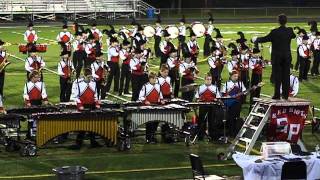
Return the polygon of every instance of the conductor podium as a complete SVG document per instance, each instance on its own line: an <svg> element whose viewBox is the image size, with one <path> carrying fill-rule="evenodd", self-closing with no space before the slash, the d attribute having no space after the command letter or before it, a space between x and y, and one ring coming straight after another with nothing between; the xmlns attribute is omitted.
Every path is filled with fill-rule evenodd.
<svg viewBox="0 0 320 180"><path fill-rule="evenodd" d="M304 123L307 117L308 112L310 103L311 102L306 100L297 98L290 98L287 100L275 100L268 98L254 98L255 103L251 111L247 117L242 127L232 143L229 147L226 156L228 159L235 151L240 152L249 155L262 130L267 123L269 124L267 131L267 137L268 141L286 141L292 143L297 143L302 132L304 127ZM237 148L241 146L245 148Z"/></svg>

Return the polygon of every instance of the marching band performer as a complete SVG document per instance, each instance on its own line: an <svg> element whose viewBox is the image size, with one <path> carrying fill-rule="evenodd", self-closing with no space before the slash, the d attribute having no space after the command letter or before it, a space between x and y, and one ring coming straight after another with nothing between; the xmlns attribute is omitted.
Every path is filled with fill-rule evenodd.
<svg viewBox="0 0 320 180"><path fill-rule="evenodd" d="M74 67L72 62L67 51L62 51L60 57L61 55L61 59L59 63L58 64L58 73L60 77L60 102L69 102L70 100L72 84L73 83L71 77L74 71Z"/></svg>
<svg viewBox="0 0 320 180"><path fill-rule="evenodd" d="M177 57L177 50L175 49L173 49L170 54L170 56L167 61L167 65L169 69L169 76L171 80L171 86L174 87L174 94L173 92L174 97L178 97L180 86L180 77L179 73L180 61L179 57Z"/></svg>
<svg viewBox="0 0 320 180"><path fill-rule="evenodd" d="M144 28L139 24L137 24L137 32L134 34L133 39L133 45L134 47L138 47L140 39L141 40L145 40L143 34L143 32Z"/></svg>
<svg viewBox="0 0 320 180"><path fill-rule="evenodd" d="M25 32L24 35L24 39L27 43L27 47L28 51L35 46L37 39L38 41L38 36L36 32L33 28L33 26L34 26L32 22L30 21L27 27L28 28Z"/></svg>
<svg viewBox="0 0 320 180"><path fill-rule="evenodd" d="M196 74L200 73L196 66L194 62L192 61L190 57L186 57L184 62L180 64L180 66L179 70L182 77L181 80L181 85L182 87L188 85L193 84L195 79L196 79ZM192 102L194 95L194 91L189 91L187 92L183 92L182 95L182 99L187 100L191 102Z"/></svg>
<svg viewBox="0 0 320 180"><path fill-rule="evenodd" d="M211 54L210 52L211 50L210 45L212 41L212 37L211 35L213 31L214 27L213 24L212 24L214 20L211 13L209 13L210 19L209 17L208 24L208 25L206 29L205 36L205 40L203 48L203 53L204 57L206 57L210 55Z"/></svg>
<svg viewBox="0 0 320 180"><path fill-rule="evenodd" d="M169 99L173 98L173 94L172 89L173 91L171 84L171 79L169 75L169 67L165 64L163 64L160 69L160 75L157 80L157 81L160 85L160 89L164 99Z"/></svg>
<svg viewBox="0 0 320 180"><path fill-rule="evenodd" d="M156 73L152 72L150 72L148 78L149 78L149 82L143 85L140 91L139 96L139 101L143 101L141 102L145 105L158 104L164 104L163 99L162 93L161 91L161 87L159 83L156 83L157 81ZM158 122L150 122L146 124L146 142L149 143L156 143L155 132L157 130Z"/></svg>
<svg viewBox="0 0 320 180"><path fill-rule="evenodd" d="M221 82L221 76L223 64L221 56L222 55L218 48L216 46L212 46L211 49L211 55L212 56L208 57L208 63L210 68L211 80L213 84L215 84L220 90Z"/></svg>
<svg viewBox="0 0 320 180"><path fill-rule="evenodd" d="M300 59L299 58L299 51L298 49L301 44L302 44L302 40L303 36L307 34L307 32L303 29L302 29L299 27L294 27L294 29L298 29L298 33L297 31L298 36L296 37L297 47L297 59L295 65L295 70L297 71L299 68Z"/></svg>
<svg viewBox="0 0 320 180"><path fill-rule="evenodd" d="M259 44L255 44L255 48L254 46L253 51L251 58L249 60L249 66L252 71L251 82L251 87L256 86L262 81L262 75L264 66L263 57L259 55L260 51L258 45ZM250 97L250 104L254 103L253 102L253 97L255 97L259 98L260 96L261 86L254 90L256 91L251 92Z"/></svg>
<svg viewBox="0 0 320 180"><path fill-rule="evenodd" d="M247 89L249 86L249 62L250 56L249 51L250 51L248 46L245 43L247 40L244 35L243 32L239 31L237 34L241 37L235 41L239 44L238 49L239 47L240 57L240 68L241 70L240 75L240 79L244 84Z"/></svg>
<svg viewBox="0 0 320 180"><path fill-rule="evenodd" d="M102 52L98 52L96 55L96 60L95 62L91 64L91 67L92 75L96 83L96 86L98 99L105 99L106 95L106 87L107 77L109 70L109 69L108 65L104 63L103 58L103 54Z"/></svg>
<svg viewBox="0 0 320 180"><path fill-rule="evenodd" d="M71 96L72 100L76 101L77 105L77 109L81 111L85 108L95 109L95 108L99 109L100 107L100 102L98 99L96 84L96 83L93 79L91 70L87 67L84 71L84 78L78 78L73 82L72 87L72 94Z"/></svg>
<svg viewBox="0 0 320 180"><path fill-rule="evenodd" d="M308 35L309 39L308 41L308 45L310 45L310 49L313 49L312 45L314 40L316 37L316 32L318 32L317 23L316 21L310 21L309 20L308 25L310 25L310 33Z"/></svg>
<svg viewBox="0 0 320 180"><path fill-rule="evenodd" d="M185 20L185 16L183 15L179 22L180 24L179 28L178 26L179 33L178 40L180 45L179 46L183 43L185 42L186 33L186 29L185 22L186 22Z"/></svg>
<svg viewBox="0 0 320 180"><path fill-rule="evenodd" d="M239 72L234 70L230 74L230 79L226 82L225 83L221 91L222 95L229 98L229 97L231 98L225 101L225 105L227 109L227 126L229 130L229 135L233 137L235 137L238 132L236 124L240 116L241 107L242 103L242 97L237 95L242 92L246 92L246 88L243 83L239 78ZM237 96L237 97L233 98L231 97L233 96Z"/></svg>
<svg viewBox="0 0 320 180"><path fill-rule="evenodd" d="M162 30L163 35L164 39L163 42L162 40L159 46L161 53L160 66L160 68L162 64L166 64L167 60L169 57L170 52L175 48L173 44L171 43L170 39L170 35L167 30Z"/></svg>
<svg viewBox="0 0 320 180"><path fill-rule="evenodd" d="M161 24L161 20L159 15L157 15L157 19L155 23L156 25L154 39L155 43L154 46L154 50L156 57L160 57L161 55L160 46L159 46L161 41L162 29Z"/></svg>
<svg viewBox="0 0 320 180"><path fill-rule="evenodd" d="M110 46L108 50L108 64L110 68L110 72L108 77L107 80L106 90L108 93L111 87L112 81L113 79L114 81L114 92L118 92L119 90L120 71L119 60L119 47L117 38L113 37L111 37L110 40Z"/></svg>
<svg viewBox="0 0 320 180"><path fill-rule="evenodd" d="M91 26L92 26L90 30L92 35L93 35L93 39L96 41L97 41L101 42L103 34L102 33L97 27L97 25L95 21Z"/></svg>
<svg viewBox="0 0 320 180"><path fill-rule="evenodd" d="M130 60L131 78L132 86L132 101L137 101L139 98L139 92L141 89L144 83L144 71L146 63L141 61L142 53L142 52L140 49L136 48L134 53L134 57Z"/></svg>
<svg viewBox="0 0 320 180"><path fill-rule="evenodd" d="M89 32L89 36L88 34L87 41L88 41L85 45L85 50L87 57L84 62L84 68L90 68L91 64L95 61L96 57L96 47L95 47L96 45L93 34L92 34L90 30Z"/></svg>
<svg viewBox="0 0 320 180"><path fill-rule="evenodd" d="M248 46L244 43L241 43L240 46L240 68L241 70L240 75L240 79L244 84L246 88L249 88L250 79L249 76L249 62L250 56L249 51L250 51ZM244 96L244 101L246 98L246 96Z"/></svg>
<svg viewBox="0 0 320 180"><path fill-rule="evenodd" d="M223 43L223 36L221 34L220 30L218 28L214 28L214 29L216 32L215 40L216 39L215 43L216 41L215 46L223 53L225 50L226 52L226 49Z"/></svg>
<svg viewBox="0 0 320 180"><path fill-rule="evenodd" d="M292 74L293 65L291 63L290 80L289 93L289 97L294 97L298 94L299 88L299 81L297 76L296 78L296 76ZM282 91L280 88L280 92L282 93Z"/></svg>
<svg viewBox="0 0 320 180"><path fill-rule="evenodd" d="M145 48L146 44L146 41L145 40L141 40L137 43L140 45L138 45L141 51L142 51L142 55L140 59L140 61L144 63L145 64L144 73L143 83L149 82L148 81L148 72L149 70L148 59L151 58L152 54L151 56L151 49L149 48Z"/></svg>
<svg viewBox="0 0 320 180"><path fill-rule="evenodd" d="M4 96L3 91L5 75L5 68L6 64L10 63L7 60L7 53L4 47L5 41L4 43L1 39L0 41L0 67L1 65L0 74L0 95L3 97Z"/></svg>
<svg viewBox="0 0 320 180"><path fill-rule="evenodd" d="M75 68L76 72L76 78L78 78L80 76L81 70L83 66L85 59L86 61L87 56L85 50L84 39L82 37L82 33L80 31L76 31L76 38L73 42L73 50L74 50L72 58L73 64Z"/></svg>
<svg viewBox="0 0 320 180"><path fill-rule="evenodd" d="M29 74L33 71L38 71L41 75L41 80L43 80L43 77L42 70L45 66L45 63L42 57L38 56L36 52L36 48L33 46L29 52L30 52L29 56L25 61L25 69L27 72L27 78L29 81Z"/></svg>
<svg viewBox="0 0 320 180"><path fill-rule="evenodd" d="M216 113L217 111L215 106L209 106L201 107L200 105L199 112L199 119L198 123L200 128L199 136L199 140L203 140L207 128L209 129L209 136L213 139L217 140L219 137L216 132L217 132L216 125ZM218 87L214 86L212 82L212 77L210 73L207 73L205 77L205 82L203 85L199 86L197 90L196 89L195 99L200 102L212 102L216 101L218 100L216 99L221 97ZM208 120L208 125L209 127L206 127L207 122Z"/></svg>
<svg viewBox="0 0 320 180"><path fill-rule="evenodd" d="M48 104L48 96L47 96L45 83L41 81L41 77L39 72L37 71L32 71L29 76L29 80L30 79L27 83L26 82L24 88L24 92L23 96L25 104L26 107L37 106L43 105L42 104L42 103L46 105Z"/></svg>
<svg viewBox="0 0 320 180"><path fill-rule="evenodd" d="M290 76L290 80L289 95L290 97L294 97L298 94L299 88L299 82L298 78L291 73Z"/></svg>
<svg viewBox="0 0 320 180"><path fill-rule="evenodd" d="M195 63L193 64L197 65L197 58L199 53L199 49L200 49L198 44L196 40L197 38L196 34L195 34L191 28L189 29L190 31L190 39L187 43L187 44L189 51L190 56L191 54L191 60Z"/></svg>
<svg viewBox="0 0 320 180"><path fill-rule="evenodd" d="M68 27L67 24L64 24L62 27L63 31L62 31L58 34L56 38L58 42L61 46L62 48L62 52L64 51L68 52L70 58L71 54L71 41L73 41L73 35L68 31Z"/></svg>
<svg viewBox="0 0 320 180"><path fill-rule="evenodd" d="M122 43L122 45L121 49L119 53L119 57L121 60L122 61L120 79L120 83L119 96L121 96L123 92L125 95L129 95L129 88L131 76L130 67L130 63L132 56L130 44L130 42L125 39Z"/></svg>
<svg viewBox="0 0 320 180"><path fill-rule="evenodd" d="M316 32L316 37L314 41L313 42L313 49L314 51L313 50L314 59L313 64L311 70L311 75L319 75L319 71L320 55L320 32L318 32L320 31Z"/></svg>
<svg viewBox="0 0 320 180"><path fill-rule="evenodd" d="M308 44L309 37L306 35L304 35L302 41L302 43L299 47L300 66L299 71L299 81L308 80L308 74L310 67L310 62L311 64L310 57L311 53L310 46Z"/></svg>
<svg viewBox="0 0 320 180"><path fill-rule="evenodd" d="M96 83L93 79L91 70L87 67L84 71L84 77L82 78L78 78L73 82L72 87L72 94L71 96L72 100L76 101L77 105L77 109L80 111L84 110L84 108L95 109L100 109L100 102L98 99L96 84ZM80 149L83 143L85 132L79 132L76 139L76 145L72 148L76 149ZM101 147L95 139L95 134L93 133L89 133L91 147Z"/></svg>
<svg viewBox="0 0 320 180"><path fill-rule="evenodd" d="M234 43L230 43L228 46L228 48L232 48L231 54L230 54L232 59L227 64L227 68L230 75L234 69L235 70L239 72L240 74L240 62L239 58L240 54L239 53L237 47Z"/></svg>
<svg viewBox="0 0 320 180"><path fill-rule="evenodd" d="M185 42L186 40L186 25L185 27L186 20L184 15L183 15L179 22L180 26L178 27L179 31L178 42L179 40L179 49L181 45L181 44ZM177 55L180 56L180 54Z"/></svg>

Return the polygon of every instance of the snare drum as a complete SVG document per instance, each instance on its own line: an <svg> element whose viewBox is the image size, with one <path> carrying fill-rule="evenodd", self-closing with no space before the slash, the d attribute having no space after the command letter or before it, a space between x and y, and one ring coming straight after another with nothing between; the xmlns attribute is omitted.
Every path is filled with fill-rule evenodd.
<svg viewBox="0 0 320 180"><path fill-rule="evenodd" d="M151 26L146 26L145 28L144 26L143 34L148 38L153 37L155 34L155 29Z"/></svg>
<svg viewBox="0 0 320 180"><path fill-rule="evenodd" d="M194 33L195 33L197 37L201 37L204 36L204 35L206 31L206 29L204 25L200 22L193 22L191 27Z"/></svg>
<svg viewBox="0 0 320 180"><path fill-rule="evenodd" d="M19 52L26 53L28 50L28 48L26 44L20 44L19 47Z"/></svg>
<svg viewBox="0 0 320 180"><path fill-rule="evenodd" d="M170 25L166 27L166 29L170 35L170 38L173 39L177 38L179 35L179 30L176 26L172 25Z"/></svg>
<svg viewBox="0 0 320 180"><path fill-rule="evenodd" d="M47 50L47 45L43 44L37 44L36 47L36 51L39 52L46 52Z"/></svg>

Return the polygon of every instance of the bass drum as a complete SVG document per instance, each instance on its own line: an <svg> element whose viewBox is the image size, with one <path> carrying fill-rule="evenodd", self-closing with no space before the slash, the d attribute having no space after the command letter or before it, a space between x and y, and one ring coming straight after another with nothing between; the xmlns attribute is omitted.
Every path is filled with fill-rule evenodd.
<svg viewBox="0 0 320 180"><path fill-rule="evenodd" d="M153 37L155 34L155 29L151 26L148 26L144 27L144 28L143 32L146 37L149 38Z"/></svg>
<svg viewBox="0 0 320 180"><path fill-rule="evenodd" d="M204 35L206 31L206 29L204 25L200 22L193 22L191 26L191 27L193 31L196 35L197 37L201 37L204 36Z"/></svg>
<svg viewBox="0 0 320 180"><path fill-rule="evenodd" d="M166 29L170 35L170 38L173 39L177 38L179 35L179 30L176 26L172 25L170 25L166 27Z"/></svg>

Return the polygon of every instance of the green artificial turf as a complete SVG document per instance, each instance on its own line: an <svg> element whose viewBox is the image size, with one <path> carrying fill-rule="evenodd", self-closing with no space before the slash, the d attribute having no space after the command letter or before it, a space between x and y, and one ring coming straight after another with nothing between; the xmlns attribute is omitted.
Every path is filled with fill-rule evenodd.
<svg viewBox="0 0 320 180"><path fill-rule="evenodd" d="M0 179L12 176L35 175L44 175L44 177L31 177L27 179L53 179L51 169L58 166L69 165L81 165L86 166L89 170L88 179L182 179L191 178L192 175L189 167L190 163L188 157L188 153L195 153L200 155L205 165L210 165L206 168L209 173L221 175L234 176L240 176L242 173L240 168L236 166L232 160L228 161L218 161L216 157L218 153L225 152L227 146L225 145L202 142L196 144L190 147L186 147L183 142L172 144L159 143L155 145L150 145L144 144L143 139L140 141L134 141L132 150L125 152L117 152L114 147L92 149L85 147L78 151L68 149L64 147L52 147L39 150L39 156L32 158L22 158L18 154L5 152L1 146L0 161ZM5 86L4 90L5 98L4 103L7 108L12 107L23 106L23 88L26 78L26 73L24 69L24 62L10 56L11 63L6 70ZM264 35L278 25L271 23L254 23L250 24L215 24L220 30L225 39L225 44L233 42L238 38L237 31L243 31L248 39L254 36L260 36ZM34 27L38 31L39 43L49 43L48 53L41 54L46 62L46 67L57 72L57 64L59 60L59 45L53 41L60 30L60 27ZM9 52L25 60L26 56L18 52L18 44L23 43L23 36L20 34L25 31L25 27L16 27L12 28L0 28L0 39L9 43L6 47ZM320 107L319 94L320 96L320 77L313 77L307 82L303 82L300 86L298 97L310 100L315 107ZM44 80L46 84L49 101L53 103L58 103L59 99L59 90L58 76L45 70L44 72ZM320 143L319 134L312 135L309 125L304 132L304 138L306 145L309 150L313 150L314 146ZM267 66L263 75L263 80L266 84L262 89L262 93L268 95L272 95L274 89L269 82L271 67ZM207 62L202 56L202 50L199 59L200 76L203 76L209 69ZM268 44L264 44L264 48L262 54L265 59L270 59ZM159 59L151 59L150 64L156 65L151 67L151 70L156 71L158 70ZM292 52L294 62L296 57L296 44L294 40L292 42ZM295 23L288 26L299 26L308 30L309 28L306 23ZM245 105L242 112L242 116L247 115L249 106ZM223 81L228 80L227 71L225 67L223 74ZM198 39L201 49L202 49L204 38ZM150 47L153 47L153 40L151 40ZM198 80L197 83L202 83L202 80ZM15 179L23 179L21 176ZM218 164L228 164L223 166ZM107 27L98 27L102 29Z"/></svg>

